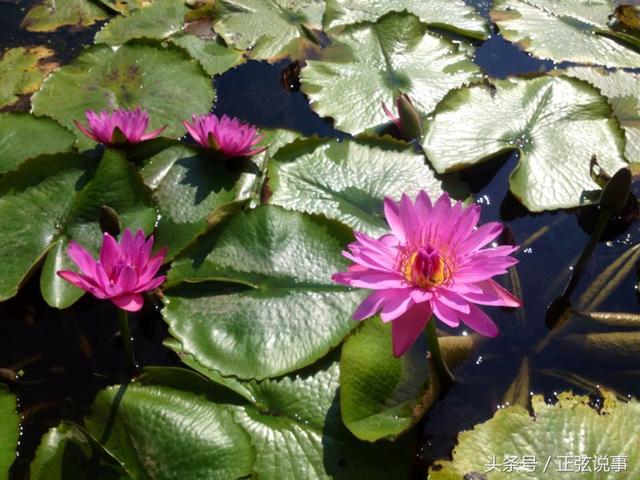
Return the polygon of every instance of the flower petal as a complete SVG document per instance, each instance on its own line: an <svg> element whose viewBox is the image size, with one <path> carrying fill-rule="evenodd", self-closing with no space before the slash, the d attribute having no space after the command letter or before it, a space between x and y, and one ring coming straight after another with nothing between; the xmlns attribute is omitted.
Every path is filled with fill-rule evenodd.
<svg viewBox="0 0 640 480"><path fill-rule="evenodd" d="M434 297L431 302L431 305L433 309L433 313L437 316L440 321L451 327L455 327L459 326L460 321L458 316L463 313L449 307L438 299Z"/></svg>
<svg viewBox="0 0 640 480"><path fill-rule="evenodd" d="M381 314L381 319L386 322L396 319L406 313L406 311L412 307L414 303L412 298L408 289L397 289L395 290L388 290L388 295L385 303L383 304Z"/></svg>
<svg viewBox="0 0 640 480"><path fill-rule="evenodd" d="M460 320L472 329L482 335L490 337L498 336L499 330L497 326L487 314L475 305L470 304L470 314L458 313Z"/></svg>
<svg viewBox="0 0 640 480"><path fill-rule="evenodd" d="M375 315L379 311L387 297L387 290L379 290L373 292L365 298L357 308L353 315L353 320L360 321Z"/></svg>
<svg viewBox="0 0 640 480"><path fill-rule="evenodd" d="M125 294L111 298L111 300L115 305L124 310L132 312L138 311L142 308L144 301L142 295L138 294Z"/></svg>
<svg viewBox="0 0 640 480"><path fill-rule="evenodd" d="M85 275L92 278L96 277L96 261L88 251L73 240L69 243L68 252L69 256Z"/></svg>
<svg viewBox="0 0 640 480"><path fill-rule="evenodd" d="M399 357L407 351L416 340L426 325L432 315L432 311L428 302L415 305L402 316L392 321L392 333L393 353L395 357Z"/></svg>

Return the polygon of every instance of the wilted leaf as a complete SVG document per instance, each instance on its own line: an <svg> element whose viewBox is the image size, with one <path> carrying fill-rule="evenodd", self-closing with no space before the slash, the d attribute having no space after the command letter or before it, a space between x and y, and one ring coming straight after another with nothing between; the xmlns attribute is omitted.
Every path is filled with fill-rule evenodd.
<svg viewBox="0 0 640 480"><path fill-rule="evenodd" d="M0 108L13 104L19 100L19 95L27 95L35 92L40 86L43 80L49 73L58 68L58 63L52 59L54 52L46 47L39 46L27 48L19 47L6 50L0 59Z"/></svg>
<svg viewBox="0 0 640 480"><path fill-rule="evenodd" d="M108 18L108 13L103 7L90 0L43 0L42 3L31 8L23 20L20 26L34 32L50 32L64 26L69 26L78 28L82 28L90 26L97 22Z"/></svg>

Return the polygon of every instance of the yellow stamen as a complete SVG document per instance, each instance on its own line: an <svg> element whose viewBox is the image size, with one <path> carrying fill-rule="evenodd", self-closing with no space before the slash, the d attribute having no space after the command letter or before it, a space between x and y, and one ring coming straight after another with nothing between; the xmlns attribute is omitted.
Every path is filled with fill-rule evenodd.
<svg viewBox="0 0 640 480"><path fill-rule="evenodd" d="M441 284L446 280L447 276L445 261L439 254L437 264L431 276L425 276L423 272L414 270L416 259L418 254L417 250L409 256L405 261L403 267L403 274L406 280L411 283L415 283L418 287L427 289Z"/></svg>

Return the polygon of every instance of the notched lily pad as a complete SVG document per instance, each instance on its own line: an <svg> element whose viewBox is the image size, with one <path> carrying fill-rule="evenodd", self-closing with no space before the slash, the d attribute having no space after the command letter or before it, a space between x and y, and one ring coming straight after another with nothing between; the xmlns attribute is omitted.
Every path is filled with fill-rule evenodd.
<svg viewBox="0 0 640 480"><path fill-rule="evenodd" d="M510 150L519 150L521 160L509 179L511 192L531 211L539 211L574 207L595 201L599 196L588 193L599 191L599 187L590 176L590 161L595 154L599 164L606 172L614 172L627 165L623 158L624 140L617 121L612 118L610 106L597 90L587 83L563 77L541 77L530 79L494 80L493 87L475 86L451 92L438 106L433 119L428 125L423 146L428 158L438 172L458 170L483 161Z"/></svg>
<svg viewBox="0 0 640 480"><path fill-rule="evenodd" d="M80 29L90 26L97 22L108 18L108 12L100 5L90 0L44 0L41 4L34 6L26 15L22 22L21 27L34 32L49 32L65 26L74 27Z"/></svg>
<svg viewBox="0 0 640 480"><path fill-rule="evenodd" d="M20 47L6 50L0 59L0 109L14 104L20 100L20 96L34 93L40 86L43 80L48 74L57 69L59 65L54 57L55 52L48 48L40 46L26 48Z"/></svg>
<svg viewBox="0 0 640 480"><path fill-rule="evenodd" d="M364 23L348 27L342 32L334 36L335 45L324 50L321 60L309 60L301 75L302 90L310 97L312 107L320 116L333 118L337 129L353 134L388 123L388 118L382 108L382 102L392 105L396 96L401 92L409 95L418 111L428 115L449 90L481 79L480 71L458 47L449 41L427 32L427 27L414 15L393 13L385 16L376 23Z"/></svg>
<svg viewBox="0 0 640 480"><path fill-rule="evenodd" d="M199 62L207 73L211 76L221 74L230 69L244 62L245 58L242 52L233 48L227 46L217 38L203 39L194 35L182 35L170 38L169 41L187 51L190 56Z"/></svg>

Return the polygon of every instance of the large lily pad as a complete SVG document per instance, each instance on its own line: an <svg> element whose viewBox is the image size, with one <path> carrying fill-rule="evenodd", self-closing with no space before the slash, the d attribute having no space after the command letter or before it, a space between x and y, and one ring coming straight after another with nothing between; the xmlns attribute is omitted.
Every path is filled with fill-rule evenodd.
<svg viewBox="0 0 640 480"><path fill-rule="evenodd" d="M331 30L336 28L366 21L374 22L384 15L390 12L401 12L406 11L419 17L421 21L431 26L438 27L478 39L486 39L489 33L487 22L479 15L473 7L460 0L436 0L432 1L394 0L382 2L374 0L328 0L324 20L325 29Z"/></svg>
<svg viewBox="0 0 640 480"><path fill-rule="evenodd" d="M170 42L175 44L187 51L191 57L197 60L209 75L215 75L220 74L244 62L245 59L241 51L228 47L221 42L215 39L202 39L194 35L183 35L181 36L175 36L170 39Z"/></svg>
<svg viewBox="0 0 640 480"><path fill-rule="evenodd" d="M289 55L294 57L303 56L304 48L317 47L312 30L322 30L322 18L325 8L324 2L313 0L222 0L216 5L219 10L214 27L216 32L222 36L227 43L242 50L251 49L249 56L255 59L274 59Z"/></svg>
<svg viewBox="0 0 640 480"><path fill-rule="evenodd" d="M607 25L608 19L614 9L614 3L609 0L495 0L491 16L505 38L517 44L523 49L541 58L548 58L557 62L568 61L581 63L620 67L640 67L640 53L624 45L617 39L609 37L617 35Z"/></svg>
<svg viewBox="0 0 640 480"><path fill-rule="evenodd" d="M15 459L19 436L19 425L20 417L16 411L17 405L15 396L10 393L3 384L0 384L0 476L3 478L8 478L9 469Z"/></svg>
<svg viewBox="0 0 640 480"><path fill-rule="evenodd" d="M533 396L532 401L534 418L521 406L509 407L498 411L490 421L475 426L473 430L462 433L453 454L453 461L437 462L438 467L430 472L429 479L438 480L458 480L471 472L486 472L493 459L497 465L487 475L493 480L506 480L515 476L519 479L538 479L548 476L553 478L573 475L577 478L635 480L640 474L640 403L633 401L626 403L616 401L611 395L606 394L603 410L599 413L589 406L589 398L562 393L557 404L547 405L542 396ZM509 471L503 467L506 456L516 457L518 470ZM521 468L524 456L535 459L536 465L529 461L529 469ZM587 470L581 461L572 460L586 458ZM596 470L597 458L601 469ZM543 473L548 458L550 462ZM623 470L621 461L627 466Z"/></svg>
<svg viewBox="0 0 640 480"><path fill-rule="evenodd" d="M74 239L94 252L98 250L102 236L98 222L100 206L107 205L118 211L124 226L135 228L141 227L148 232L153 228L156 216L148 194L137 174L121 155L108 150L96 170L96 160L73 154L61 154L53 156L42 156L26 162L18 169L5 175L0 182L0 234L4 240L0 244L0 299L6 299L14 295L20 285L42 258L48 253L41 275L41 287L45 300L52 305L61 308L69 305L82 295L82 291L60 279L56 274L57 269L72 267L66 253L66 247L70 239Z"/></svg>
<svg viewBox="0 0 640 480"><path fill-rule="evenodd" d="M302 89L310 98L312 107L320 116L333 118L338 129L355 134L389 121L381 107L382 101L393 107L394 99L400 92L409 94L416 108L426 114L430 112L449 90L466 84L480 78L480 70L454 44L427 32L427 28L417 17L407 14L389 14L376 23L365 23L349 27L334 37L336 45L326 49L322 60L310 60L302 72Z"/></svg>
<svg viewBox="0 0 640 480"><path fill-rule="evenodd" d="M184 23L184 18L189 9L184 0L155 0L147 6L137 9L127 16L116 16L97 33L95 39L95 43L104 43L110 45L121 45L130 40L144 38L162 40L182 30Z"/></svg>
<svg viewBox="0 0 640 480"><path fill-rule="evenodd" d="M77 131L73 123L74 119L84 121L85 109L95 109L134 108L139 105L150 113L150 128L168 125L164 135L179 137L185 133L180 121L189 118L192 113L209 110L215 96L211 80L196 61L188 58L183 52L173 48L160 48L144 45L125 45L115 50L107 46L97 46L82 53L75 61L52 74L32 100L34 114L50 116L69 129L76 132L84 147L94 144Z"/></svg>
<svg viewBox="0 0 640 480"><path fill-rule="evenodd" d="M623 71L608 71L591 68L573 68L566 71L567 75L582 79L596 86L608 99L613 109L614 114L625 131L625 156L630 163L640 163L640 75Z"/></svg>
<svg viewBox="0 0 640 480"><path fill-rule="evenodd" d="M331 274L347 267L340 253L347 235L322 220L274 207L260 207L252 211L239 213L201 239L187 257L177 259L169 275L169 283L215 281L224 283L186 285L166 293L166 306L163 313L172 333L180 342L184 351L192 355L204 366L218 371L224 375L235 375L241 378L265 378L284 374L312 363L338 344L355 325L350 315L363 295L332 283Z"/></svg>
<svg viewBox="0 0 640 480"><path fill-rule="evenodd" d="M605 171L613 173L626 164L623 158L624 140L616 120L612 118L608 103L595 88L578 80L560 77L541 77L528 80L520 79L499 80L494 82L494 88L478 86L452 92L438 107L425 135L424 150L438 172L457 170L478 163L510 150L519 150L520 162L510 177L510 190L530 211L537 211L575 207L598 199L598 195L590 196L589 191L599 191L599 186L590 178L590 161L594 154Z"/></svg>
<svg viewBox="0 0 640 480"><path fill-rule="evenodd" d="M269 186L273 193L269 202L286 208L313 214L321 214L338 220L357 230L379 236L387 231L388 227L383 214L383 200L386 195L397 199L404 193L412 195L425 188L431 196L439 196L442 192L441 182L435 178L433 171L426 165L424 155L417 153L405 143L385 139L372 146L347 140L341 142L331 141L319 143L316 139L297 143L277 154L270 163L269 174Z"/></svg>
<svg viewBox="0 0 640 480"><path fill-rule="evenodd" d="M57 62L52 59L54 52L46 47L35 47L27 48L19 47L5 51L0 60L0 108L16 103L19 99L19 95L26 95L35 92L40 86L45 77L59 66Z"/></svg>
<svg viewBox="0 0 640 480"><path fill-rule="evenodd" d="M69 26L79 28L87 27L92 25L98 21L108 19L108 12L100 5L90 0L44 0L41 4L37 5L30 10L23 20L21 26L29 31L40 32L50 32L64 26Z"/></svg>
<svg viewBox="0 0 640 480"><path fill-rule="evenodd" d="M52 120L44 118L37 118L25 113L2 113L0 117L0 174L14 169L26 160L44 154L51 154L69 151L75 140L74 136L68 131Z"/></svg>

